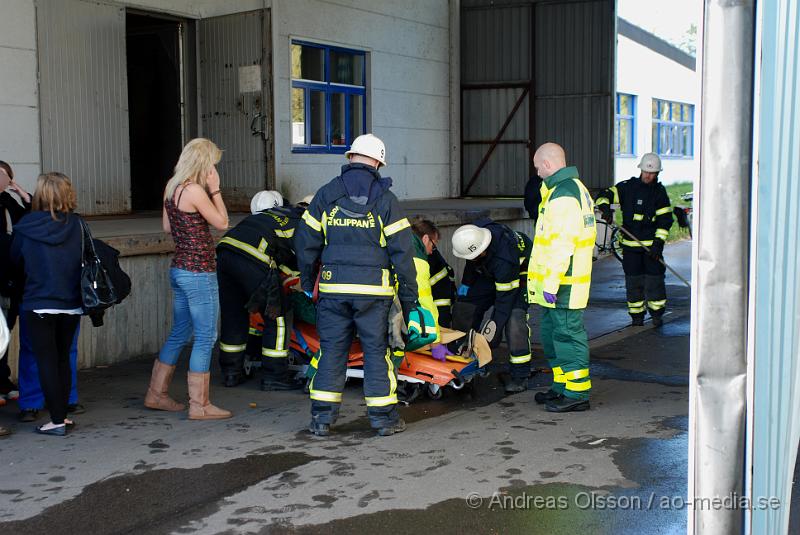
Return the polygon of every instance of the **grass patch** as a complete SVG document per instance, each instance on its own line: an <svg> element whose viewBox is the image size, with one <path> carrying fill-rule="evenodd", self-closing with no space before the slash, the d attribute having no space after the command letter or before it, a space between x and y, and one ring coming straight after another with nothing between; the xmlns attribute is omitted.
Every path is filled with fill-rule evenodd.
<svg viewBox="0 0 800 535"><path fill-rule="evenodd" d="M681 198L682 194L693 191L694 184L690 182L683 182L665 186L669 196L671 207L692 205L690 201L686 201ZM690 238L688 229L681 229L678 225L676 220L670 229L667 242L671 242Z"/></svg>

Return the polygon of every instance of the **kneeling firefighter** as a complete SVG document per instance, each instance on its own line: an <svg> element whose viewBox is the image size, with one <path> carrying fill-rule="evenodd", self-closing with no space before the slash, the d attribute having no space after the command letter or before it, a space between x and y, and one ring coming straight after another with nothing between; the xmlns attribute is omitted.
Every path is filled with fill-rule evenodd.
<svg viewBox="0 0 800 535"><path fill-rule="evenodd" d="M225 385L231 387L240 384L244 376L244 358L248 340L250 311L262 313L264 323L261 344L262 365L264 372L261 386L262 390L286 390L300 387L288 378L288 349L289 337L285 317L286 306L281 289L280 272L289 273L296 268L292 247L292 239L303 209L282 206L283 200L278 192L262 191L255 195L251 203L252 214L228 231L217 246L217 268L221 314L221 329L219 358Z"/></svg>
<svg viewBox="0 0 800 535"><path fill-rule="evenodd" d="M452 237L453 255L467 260L458 293L459 297L458 312L454 309L454 324L459 323L456 316L461 316L466 308L472 309L472 328L479 328L492 348L498 346L505 331L509 347L511 378L505 383L505 390L508 394L527 390L527 382L530 375L531 348L528 322L527 281L527 265L533 245L529 237L506 226L485 218L457 229ZM493 306L493 311L488 319L483 317ZM468 302L471 306L465 307Z"/></svg>
<svg viewBox="0 0 800 535"><path fill-rule="evenodd" d="M431 313L419 305L411 228L395 196L389 190L392 179L381 177L377 169L386 163L384 142L369 133L356 138L346 155L351 163L342 167L341 173L318 191L303 217L306 223L297 229L296 249L303 290L310 298L315 288L316 262L320 261L317 327L320 340L320 353L317 371L310 384L311 416L310 431L319 436L327 435L338 416L345 384L348 354L356 330L364 353L364 391L370 424L382 437L405 430L405 424L397 410L397 377L388 343L388 322L390 307L397 291L409 332L407 349L416 344L429 343L435 330Z"/></svg>

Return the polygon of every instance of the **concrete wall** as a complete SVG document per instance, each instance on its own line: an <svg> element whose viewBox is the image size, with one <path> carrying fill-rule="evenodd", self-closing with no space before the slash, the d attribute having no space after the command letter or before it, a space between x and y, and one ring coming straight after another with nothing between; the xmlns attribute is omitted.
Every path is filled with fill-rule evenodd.
<svg viewBox="0 0 800 535"><path fill-rule="evenodd" d="M616 168L616 181L624 180L640 174L636 167L642 155L653 150L652 139L652 98L695 104L694 159L663 159L663 170L660 175L661 182L667 184L686 181L694 181L699 177L700 127L700 73L687 68L623 36L618 35L617 47L617 92L636 95L636 157L619 157L615 158Z"/></svg>
<svg viewBox="0 0 800 535"><path fill-rule="evenodd" d="M16 180L27 189L32 189L41 166L37 82L36 34L34 5L32 0L4 0L0 11L0 159L9 162L14 169Z"/></svg>
<svg viewBox="0 0 800 535"><path fill-rule="evenodd" d="M447 0L377 1L349 0L333 3L311 0L273 1L273 62L275 105L275 164L277 187L289 198L296 199L312 193L336 174L345 160L341 155L291 153L290 90L290 40L296 38L368 51L367 86L368 129L383 139L387 147L388 165L382 174L394 178L394 191L400 198L419 199L449 196L450 181L449 12Z"/></svg>

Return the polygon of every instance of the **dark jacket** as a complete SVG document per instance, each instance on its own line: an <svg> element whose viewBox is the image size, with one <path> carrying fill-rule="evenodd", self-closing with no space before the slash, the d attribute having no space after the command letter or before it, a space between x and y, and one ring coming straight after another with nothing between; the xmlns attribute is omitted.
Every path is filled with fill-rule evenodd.
<svg viewBox="0 0 800 535"><path fill-rule="evenodd" d="M0 295L17 299L21 298L24 276L21 271L9 261L12 238L8 231L6 213L12 224L12 230L22 217L30 211L31 205L23 201L21 206L8 192L1 192L0 197Z"/></svg>
<svg viewBox="0 0 800 535"><path fill-rule="evenodd" d="M539 206L542 200L541 190L542 180L539 176L533 175L535 176L530 177L525 187L524 198L524 206L530 218L535 222L538 217Z"/></svg>
<svg viewBox="0 0 800 535"><path fill-rule="evenodd" d="M395 195L389 191L391 179L381 177L377 170L362 164L350 164L342 167L342 174L332 180L317 192L303 218L305 223L298 227L295 245L302 286L305 291L313 291L316 277L315 266L318 259L321 263L319 293L328 297L383 299L392 299L395 291L395 276L398 284L397 293L401 302L414 303L418 298L415 266L413 260L412 231Z"/></svg>
<svg viewBox="0 0 800 535"><path fill-rule="evenodd" d="M493 317L499 333L504 328L514 307L525 306L527 299L527 270L532 248L532 241L528 236L487 218L474 221L475 226L488 229L491 233L492 237L486 256L466 262L461 283L472 287L480 276L495 281L495 297ZM499 344L499 337L494 339Z"/></svg>
<svg viewBox="0 0 800 535"><path fill-rule="evenodd" d="M82 247L80 218L75 214L56 213L59 220L53 220L50 213L45 211L35 211L23 217L15 227L11 248L11 259L15 264L24 266L25 282L21 309L25 311L40 309L76 309L82 306L80 287Z"/></svg>
<svg viewBox="0 0 800 535"><path fill-rule="evenodd" d="M293 253L294 247L294 236L296 229L301 222L303 210L291 207L279 207L253 214L247 217L226 233L217 246L218 250L228 250L236 253L254 262L266 270L276 266L284 270L296 271L296 261ZM275 266L271 265L274 260Z"/></svg>
<svg viewBox="0 0 800 535"><path fill-rule="evenodd" d="M614 186L603 191L597 199L596 206L612 204L619 204L623 217L623 226L647 246L651 246L655 238L666 241L668 232L674 221L669 198L665 188L661 183L656 180L647 185L638 176L631 179L618 183ZM637 250L641 250L641 245L623 236L622 243L625 248Z"/></svg>

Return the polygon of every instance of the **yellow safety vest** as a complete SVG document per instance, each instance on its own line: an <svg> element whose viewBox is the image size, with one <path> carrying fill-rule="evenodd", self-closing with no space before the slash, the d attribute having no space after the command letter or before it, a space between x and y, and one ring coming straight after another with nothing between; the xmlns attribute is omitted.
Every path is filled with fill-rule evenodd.
<svg viewBox="0 0 800 535"><path fill-rule="evenodd" d="M557 181L552 188L544 188L528 271L528 301L549 308L583 309L587 305L591 281L592 257L596 234L594 207L590 194L579 178L575 175ZM546 303L542 292L547 292L559 296L555 304Z"/></svg>

